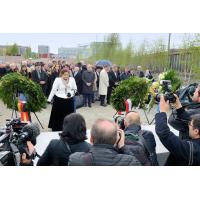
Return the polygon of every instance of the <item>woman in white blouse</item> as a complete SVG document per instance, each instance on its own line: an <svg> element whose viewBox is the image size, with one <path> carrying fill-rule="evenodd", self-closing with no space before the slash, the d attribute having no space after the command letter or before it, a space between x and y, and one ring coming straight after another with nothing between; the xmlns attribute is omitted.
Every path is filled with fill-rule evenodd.
<svg viewBox="0 0 200 200"><path fill-rule="evenodd" d="M55 79L54 83L53 84L52 89L48 98L48 102L51 102L53 98L53 103L50 118L48 127L53 129L51 130L53 131L62 131L63 121L66 115L68 115L74 112L75 112L74 98L73 98L76 92L77 88L75 80L73 77L70 77L70 72L66 69L62 69L60 73L60 77Z"/></svg>

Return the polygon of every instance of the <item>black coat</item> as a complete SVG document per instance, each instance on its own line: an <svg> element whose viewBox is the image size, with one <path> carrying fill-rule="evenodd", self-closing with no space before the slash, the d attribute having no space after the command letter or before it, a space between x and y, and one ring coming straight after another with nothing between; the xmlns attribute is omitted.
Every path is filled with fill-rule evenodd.
<svg viewBox="0 0 200 200"><path fill-rule="evenodd" d="M100 73L95 72L96 74L97 79L96 84L97 84L97 88L99 88L99 79Z"/></svg>
<svg viewBox="0 0 200 200"><path fill-rule="evenodd" d="M125 147L126 153L132 155L132 153L131 151L135 152L140 150L140 145L133 147L132 148L133 144L129 144L129 140L127 136L127 133L130 133L134 135L141 134L141 126L136 124L131 124L124 130L125 134ZM148 151L145 147L146 151L144 152L149 151L150 151L151 154L153 154L154 164L158 165L156 151L156 143L155 138L152 132L147 130L142 130L142 135L144 139L147 146L148 146ZM139 159L143 166L144 165L148 165L152 163L149 163L148 156L143 157L137 156L139 157L135 156ZM148 155L147 152L146 155ZM140 153L139 154L140 156Z"/></svg>
<svg viewBox="0 0 200 200"><path fill-rule="evenodd" d="M176 113L174 110L173 112L170 116L168 122L173 128L179 131L179 137L182 139L189 139L189 134L188 123L190 120L192 115L196 114L200 114L200 108L192 109L187 110L186 112L183 107L181 108L176 110Z"/></svg>
<svg viewBox="0 0 200 200"><path fill-rule="evenodd" d="M117 71L115 76L115 73L113 71L109 71L111 72L108 72L109 82L109 87L112 87L110 88L116 87L116 82L117 84L120 80L120 78L118 73Z"/></svg>
<svg viewBox="0 0 200 200"><path fill-rule="evenodd" d="M88 152L90 148L91 145L89 143L85 142L78 143L72 144L68 143L68 144L70 148L71 152L68 149L65 144L63 140L59 139L53 139L55 140L51 140L45 151L37 163L38 166L64 166L68 165L68 160L71 153L78 152Z"/></svg>
<svg viewBox="0 0 200 200"><path fill-rule="evenodd" d="M138 77L143 78L145 76L143 71L137 71L136 73Z"/></svg>
<svg viewBox="0 0 200 200"><path fill-rule="evenodd" d="M5 67L1 67L3 68L0 68L0 78L3 76L7 73L7 71Z"/></svg>
<svg viewBox="0 0 200 200"><path fill-rule="evenodd" d="M40 83L38 82L43 81L47 82L47 77L48 79L47 73L45 71L41 70L40 76L39 78L38 74L36 70L34 70L31 75L32 80L35 82Z"/></svg>
<svg viewBox="0 0 200 200"><path fill-rule="evenodd" d="M93 86L95 78L95 75L93 71L91 71L85 70L82 74L83 85L82 92L84 94L93 94ZM91 86L87 86L86 83L92 83Z"/></svg>
<svg viewBox="0 0 200 200"><path fill-rule="evenodd" d="M72 166L82 166L86 165L105 166L135 166L140 165L139 161L133 156L122 154L119 153L117 149L115 149L112 145L104 144L96 144L92 146L89 152L91 153L86 153L78 152L71 155L70 156L69 161L69 165Z"/></svg>
<svg viewBox="0 0 200 200"><path fill-rule="evenodd" d="M125 80L131 77L131 75L128 71L128 73L123 72L120 77L120 80Z"/></svg>
<svg viewBox="0 0 200 200"><path fill-rule="evenodd" d="M41 71L40 76L39 78L38 74L36 70L34 70L31 75L32 82L33 81L37 83L39 83L41 87L44 94L47 95L47 84L48 76L46 72L42 70ZM41 81L45 81L47 83L43 84L40 84L40 82Z"/></svg>
<svg viewBox="0 0 200 200"><path fill-rule="evenodd" d="M82 80L82 73L80 69L78 72L74 77L77 87L78 93L81 94L82 94L83 81Z"/></svg>
<svg viewBox="0 0 200 200"><path fill-rule="evenodd" d="M190 146L188 141L192 142L193 144L193 164L191 165L200 165L200 139L191 139L185 140L187 139L182 140L177 136L171 132L167 124L167 117L166 113L157 113L155 117L155 122L156 124L155 129L158 136L163 145L166 147L171 154L171 161L172 162L168 161L168 165L175 165L184 166L188 165L190 156Z"/></svg>

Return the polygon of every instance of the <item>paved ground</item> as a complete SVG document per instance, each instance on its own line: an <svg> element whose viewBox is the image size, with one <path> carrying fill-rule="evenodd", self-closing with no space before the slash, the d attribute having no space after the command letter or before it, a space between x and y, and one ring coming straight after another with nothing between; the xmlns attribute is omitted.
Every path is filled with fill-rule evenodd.
<svg viewBox="0 0 200 200"><path fill-rule="evenodd" d="M99 101L98 101L93 104L92 103L92 108L86 107L81 108L77 109L77 113L78 113L82 114L85 118L86 120L87 128L90 129L94 121L99 118L103 118L112 119L114 114L117 112L109 105L106 107L99 106ZM50 114L51 109L51 105L47 105L47 108L42 111L43 112L37 113L36 113L39 119L44 127L44 130L40 130L43 132L46 131L50 131L50 129L48 129L48 125ZM12 110L6 108L6 107L1 100L0 103L0 126L6 125L5 124L5 120L11 118L12 112ZM139 109L138 112L140 113L142 121L142 123L147 125L148 124L144 114L143 110ZM148 115L149 120L151 121L153 118L155 114L156 106L155 106ZM31 114L32 120L33 122L37 122L37 120L34 114Z"/></svg>

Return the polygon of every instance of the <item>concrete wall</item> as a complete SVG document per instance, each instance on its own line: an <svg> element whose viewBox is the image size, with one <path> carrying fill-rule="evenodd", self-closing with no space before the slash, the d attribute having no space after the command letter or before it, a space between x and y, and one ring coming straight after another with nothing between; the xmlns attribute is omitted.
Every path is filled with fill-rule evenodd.
<svg viewBox="0 0 200 200"><path fill-rule="evenodd" d="M5 62L12 63L19 63L23 60L25 59L21 56L0 56L0 63L7 63Z"/></svg>

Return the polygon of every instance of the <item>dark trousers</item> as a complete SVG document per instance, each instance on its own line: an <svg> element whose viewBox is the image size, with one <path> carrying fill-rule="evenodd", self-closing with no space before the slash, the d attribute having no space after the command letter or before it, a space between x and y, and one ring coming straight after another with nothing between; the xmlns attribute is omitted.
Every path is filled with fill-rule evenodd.
<svg viewBox="0 0 200 200"><path fill-rule="evenodd" d="M86 107L88 102L88 106L91 105L92 101L92 95L94 94L85 94L83 95L84 99L84 104Z"/></svg>
<svg viewBox="0 0 200 200"><path fill-rule="evenodd" d="M107 95L100 95L100 105L106 104L105 103L105 96Z"/></svg>
<svg viewBox="0 0 200 200"><path fill-rule="evenodd" d="M91 100L93 104L95 101L95 92L93 92L92 96L91 94Z"/></svg>
<svg viewBox="0 0 200 200"><path fill-rule="evenodd" d="M115 88L113 87L108 87L107 98L107 103L110 104L110 99L112 92L112 90Z"/></svg>

